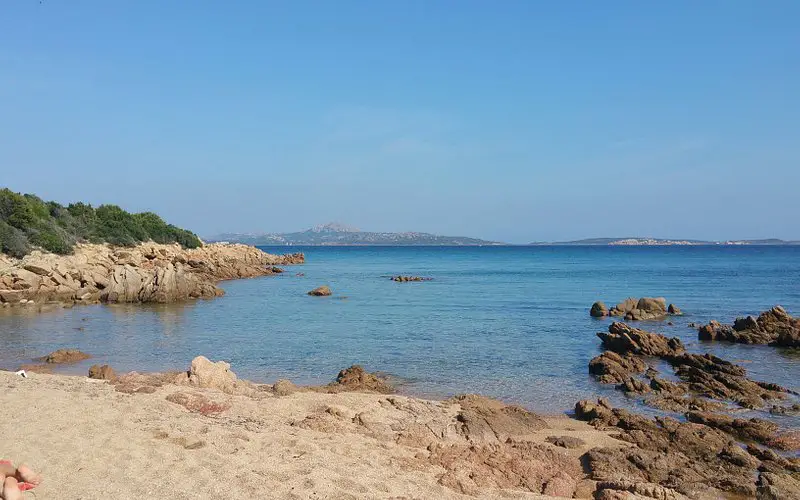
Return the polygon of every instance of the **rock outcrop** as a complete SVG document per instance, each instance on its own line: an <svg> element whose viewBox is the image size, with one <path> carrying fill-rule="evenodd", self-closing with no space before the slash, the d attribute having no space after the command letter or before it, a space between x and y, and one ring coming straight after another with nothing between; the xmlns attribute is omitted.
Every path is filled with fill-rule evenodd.
<svg viewBox="0 0 800 500"><path fill-rule="evenodd" d="M354 365L346 369L340 371L335 382L333 382L320 388L326 392L374 392L387 394L393 392L393 388L384 379L373 373L366 372L360 365Z"/></svg>
<svg viewBox="0 0 800 500"><path fill-rule="evenodd" d="M609 316L621 317L628 321L657 320L663 319L669 315L678 315L682 314L681 310L673 304L667 305L666 299L662 297L654 298L644 297L639 299L633 298L629 298L618 304L607 311L605 309L605 304L601 302L596 302L591 308L590 313L592 316L599 317Z"/></svg>
<svg viewBox="0 0 800 500"><path fill-rule="evenodd" d="M60 349L40 358L37 358L36 361L41 361L48 364L61 364L74 363L91 358L91 355L75 349Z"/></svg>
<svg viewBox="0 0 800 500"><path fill-rule="evenodd" d="M768 311L762 312L757 318L750 316L737 318L732 325L724 325L716 321L712 321L708 324L699 328L698 335L700 340L712 341L716 340L748 344L767 344L784 347L800 347L800 318L794 318L780 306L776 306Z"/></svg>
<svg viewBox="0 0 800 500"><path fill-rule="evenodd" d="M165 303L183 301L187 299L216 297L225 293L215 284L222 280L252 277L274 274L281 270L273 266L303 263L303 254L276 256L247 245L209 244L197 249L185 249L176 244L170 245L145 243L131 248L112 247L107 245L85 244L76 245L74 254L63 256L35 251L20 260L5 258L0 264L0 303L4 307L48 303L146 302Z"/></svg>
<svg viewBox="0 0 800 500"><path fill-rule="evenodd" d="M662 335L631 327L625 323L615 322L609 326L608 332L600 332L596 335L602 340L604 348L619 354L629 354L658 357L679 355L686 350L678 338L669 339Z"/></svg>
<svg viewBox="0 0 800 500"><path fill-rule="evenodd" d="M313 296L321 297L326 296L332 296L332 291L329 286L323 285L312 290L308 292L308 295Z"/></svg>
<svg viewBox="0 0 800 500"><path fill-rule="evenodd" d="M597 377L598 381L602 383L623 383L633 375L643 373L647 370L647 365L641 358L630 355L623 356L613 351L607 351L602 354L592 359L589 364L589 372Z"/></svg>
<svg viewBox="0 0 800 500"><path fill-rule="evenodd" d="M625 498L629 497L605 496L604 489L624 491L654 498L684 498L675 494L685 495L692 498L719 498L729 494L752 498L762 491L766 494L770 485L776 485L776 492L793 491L793 476L800 466L796 460L787 459L770 450L748 446L746 451L735 442L742 439L770 442L776 430L772 425L763 421L734 419L724 416L695 413L688 414L688 423L665 417L647 418L619 408L613 408L604 400L579 402L575 408L576 416L599 428L614 428L620 432L614 436L632 444L629 448L598 447L590 450L583 458L593 480L599 481L597 498ZM757 485L754 478L758 470L763 472ZM775 475L770 478L763 479L765 471Z"/></svg>

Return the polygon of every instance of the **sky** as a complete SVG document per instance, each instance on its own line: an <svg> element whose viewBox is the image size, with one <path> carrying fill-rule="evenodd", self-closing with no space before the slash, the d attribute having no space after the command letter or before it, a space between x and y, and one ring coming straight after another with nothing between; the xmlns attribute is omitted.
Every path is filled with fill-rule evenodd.
<svg viewBox="0 0 800 500"><path fill-rule="evenodd" d="M223 232L289 232L333 220L373 231L421 231L518 243L610 236L719 239L775 237L800 240L800 3L794 0L649 2L408 0L400 2L349 1L53 0L9 0L0 2L0 185L61 202L115 203L131 211L155 211L171 222L207 236Z"/></svg>

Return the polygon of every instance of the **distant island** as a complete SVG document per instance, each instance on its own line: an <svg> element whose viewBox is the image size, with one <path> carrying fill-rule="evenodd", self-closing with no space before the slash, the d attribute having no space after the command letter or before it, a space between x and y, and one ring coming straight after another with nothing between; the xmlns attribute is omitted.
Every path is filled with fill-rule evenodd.
<svg viewBox="0 0 800 500"><path fill-rule="evenodd" d="M559 245L570 246L681 246L704 245L759 245L763 246L768 245L800 245L800 241L789 241L778 239L731 240L721 241L692 240L684 239L664 239L645 237L627 237L623 238L594 238L560 242L536 242L529 244L536 246L555 246Z"/></svg>
<svg viewBox="0 0 800 500"><path fill-rule="evenodd" d="M503 245L501 243L473 238L456 236L444 236L418 232L403 232L399 233L385 232L371 232L336 223L323 224L304 231L289 233L272 233L256 234L224 233L207 239L210 241L242 243L257 246L302 245L313 246L365 246L369 245L382 246L470 246Z"/></svg>

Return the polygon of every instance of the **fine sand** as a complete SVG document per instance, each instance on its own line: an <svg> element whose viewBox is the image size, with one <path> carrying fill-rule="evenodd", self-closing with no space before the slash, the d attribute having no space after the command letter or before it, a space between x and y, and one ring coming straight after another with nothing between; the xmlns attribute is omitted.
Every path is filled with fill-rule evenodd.
<svg viewBox="0 0 800 500"><path fill-rule="evenodd" d="M274 395L271 386L259 386L249 395L229 395L213 389L188 388L170 384L150 389L150 393L125 394L108 382L80 377L31 373L28 379L0 370L0 457L27 463L43 474L44 482L24 498L105 499L315 498L552 498L528 491L488 487L470 491L471 497L439 482L445 469L432 461L426 443L400 437L399 429L430 429L440 443L457 443L459 438L446 431L456 420L459 404L423 400L401 396L344 392L335 394L302 391L283 396ZM587 424L561 416L544 418L548 428L537 430L524 437L572 460L594 446L625 446ZM165 399L177 393L211 403L193 411ZM546 443L547 436L576 436L586 443L571 450Z"/></svg>

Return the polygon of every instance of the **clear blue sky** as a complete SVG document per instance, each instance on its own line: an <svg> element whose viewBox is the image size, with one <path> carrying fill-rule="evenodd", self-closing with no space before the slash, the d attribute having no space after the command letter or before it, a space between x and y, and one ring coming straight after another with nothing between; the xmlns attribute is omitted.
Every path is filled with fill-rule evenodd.
<svg viewBox="0 0 800 500"><path fill-rule="evenodd" d="M800 1L541 2L531 1L321 1L315 2L110 0L8 0L0 3L0 185L61 201L114 202L130 210L151 210L204 236L224 231L293 231L333 219L369 230L415 230L518 242L626 235L707 238L800 237Z"/></svg>

